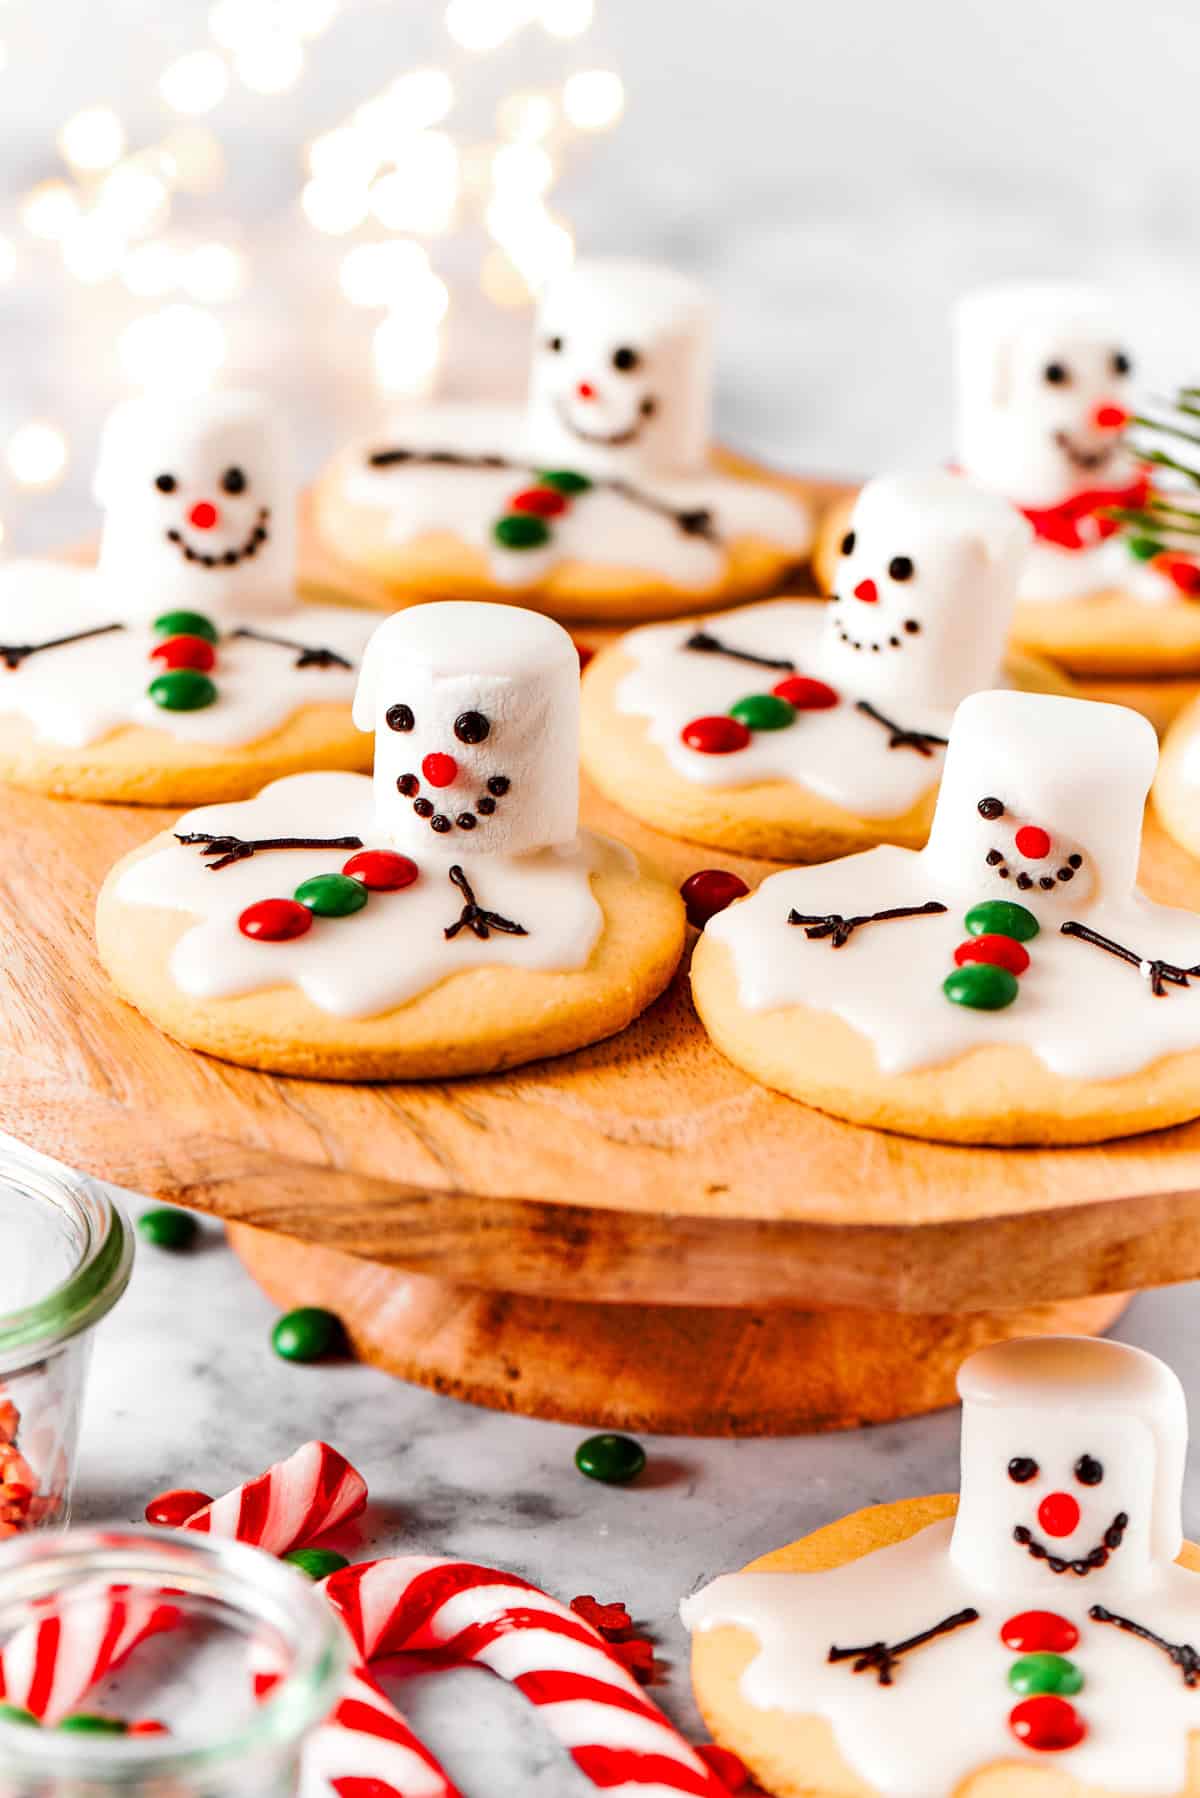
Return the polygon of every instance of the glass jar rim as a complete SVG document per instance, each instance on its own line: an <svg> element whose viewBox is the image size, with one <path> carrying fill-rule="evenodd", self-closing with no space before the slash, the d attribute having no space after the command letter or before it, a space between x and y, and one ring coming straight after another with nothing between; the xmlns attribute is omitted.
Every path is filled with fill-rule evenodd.
<svg viewBox="0 0 1200 1798"><path fill-rule="evenodd" d="M351 1662L350 1641L333 1611L302 1572L250 1545L181 1530L133 1528L114 1531L92 1529L22 1536L0 1546L0 1623L32 1622L46 1617L45 1602L67 1577L200 1598L228 1596L229 1605L288 1640L289 1663L267 1695L217 1743L162 1735L77 1734L0 1719L0 1762L6 1774L36 1777L89 1778L127 1791L127 1782L243 1770L256 1759L297 1749L308 1731L323 1722L333 1707Z"/></svg>
<svg viewBox="0 0 1200 1798"><path fill-rule="evenodd" d="M132 1271L134 1235L120 1205L94 1182L0 1141L0 1182L44 1205L52 1205L68 1217L78 1234L80 1246L76 1262L66 1278L29 1304L0 1314L0 1375L14 1371L29 1359L29 1350L42 1355L100 1321L124 1293Z"/></svg>

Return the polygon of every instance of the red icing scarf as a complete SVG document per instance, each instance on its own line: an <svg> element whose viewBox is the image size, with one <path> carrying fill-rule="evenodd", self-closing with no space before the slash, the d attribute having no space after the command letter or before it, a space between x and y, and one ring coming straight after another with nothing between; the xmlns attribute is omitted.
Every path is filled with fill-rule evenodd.
<svg viewBox="0 0 1200 1798"><path fill-rule="evenodd" d="M1100 515L1110 508L1139 509L1145 505L1149 490L1149 480L1144 474L1124 487L1087 489L1050 508L1020 508L1033 527L1037 538L1068 550L1089 548L1115 534L1121 527L1117 519Z"/></svg>

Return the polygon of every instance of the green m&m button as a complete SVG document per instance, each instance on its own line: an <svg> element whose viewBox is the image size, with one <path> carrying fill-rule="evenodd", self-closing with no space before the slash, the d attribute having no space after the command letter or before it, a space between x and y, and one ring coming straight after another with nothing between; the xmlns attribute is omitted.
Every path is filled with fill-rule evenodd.
<svg viewBox="0 0 1200 1798"><path fill-rule="evenodd" d="M312 1362L345 1348L345 1334L341 1321L334 1313L319 1307L301 1307L280 1317L272 1331L272 1347L279 1358L299 1362Z"/></svg>
<svg viewBox="0 0 1200 1798"><path fill-rule="evenodd" d="M1134 536L1127 539L1126 546L1130 554L1138 560L1148 562L1164 552L1165 546L1157 540L1144 536Z"/></svg>
<svg viewBox="0 0 1200 1798"><path fill-rule="evenodd" d="M122 1735L127 1734L128 1726L123 1720L94 1713L79 1713L63 1718L57 1727L61 1732Z"/></svg>
<svg viewBox="0 0 1200 1798"><path fill-rule="evenodd" d="M551 533L549 527L543 519L533 514L525 513L512 513L501 517L493 526L493 536L502 547L515 550L526 550L540 547L549 541Z"/></svg>
<svg viewBox="0 0 1200 1798"><path fill-rule="evenodd" d="M10 1724L39 1727L39 1719L25 1708L5 1703L0 1703L0 1724Z"/></svg>
<svg viewBox="0 0 1200 1798"><path fill-rule="evenodd" d="M796 709L785 700L771 694L755 694L740 699L729 708L729 715L739 721L752 731L771 731L785 728L795 720Z"/></svg>
<svg viewBox="0 0 1200 1798"><path fill-rule="evenodd" d="M345 1568L350 1564L347 1557L334 1551L311 1548L301 1548L287 1553L281 1559L294 1566L315 1583Z"/></svg>
<svg viewBox="0 0 1200 1798"><path fill-rule="evenodd" d="M558 470L536 470L536 480L540 485L552 488L565 495L576 495L588 491L592 485L592 481L585 475L576 471L565 469Z"/></svg>
<svg viewBox="0 0 1200 1798"><path fill-rule="evenodd" d="M183 635L203 638L211 643L217 643L219 634L217 628L207 616L194 611L181 609L170 611L159 616L154 620L153 629L156 634L165 637Z"/></svg>
<svg viewBox="0 0 1200 1798"><path fill-rule="evenodd" d="M575 1457L577 1469L587 1477L602 1483L620 1485L627 1484L641 1474L646 1465L645 1451L635 1439L615 1433L603 1433L587 1439L579 1445Z"/></svg>
<svg viewBox="0 0 1200 1798"><path fill-rule="evenodd" d="M218 696L217 687L209 676L196 670L180 668L161 674L150 682L147 692L153 703L163 709L182 712L203 709L215 702Z"/></svg>
<svg viewBox="0 0 1200 1798"><path fill-rule="evenodd" d="M1084 1684L1083 1674L1076 1664L1064 1657L1052 1652L1040 1651L1022 1657L1015 1661L1008 1670L1008 1683L1014 1691L1024 1696L1055 1694L1068 1697L1080 1692Z"/></svg>
<svg viewBox="0 0 1200 1798"><path fill-rule="evenodd" d="M1019 942L1029 941L1038 935L1040 928L1037 918L1025 907L1013 902L996 900L983 902L972 907L965 916L965 927L973 935L993 934L1012 938Z"/></svg>
<svg viewBox="0 0 1200 1798"><path fill-rule="evenodd" d="M1012 1003L1018 995L1019 985L1016 977L1006 969L994 965L981 963L968 963L954 970L943 983L943 992L949 1000L965 1007L989 1011L1003 1009Z"/></svg>
<svg viewBox="0 0 1200 1798"><path fill-rule="evenodd" d="M137 1228L142 1239L153 1246L170 1251L184 1251L192 1247L198 1235L199 1227L197 1219L186 1211L164 1208L157 1208L144 1212L138 1219Z"/></svg>
<svg viewBox="0 0 1200 1798"><path fill-rule="evenodd" d="M293 898L318 916L331 917L343 917L358 911L368 903L369 891L360 881L340 873L316 875L301 883L294 891Z"/></svg>

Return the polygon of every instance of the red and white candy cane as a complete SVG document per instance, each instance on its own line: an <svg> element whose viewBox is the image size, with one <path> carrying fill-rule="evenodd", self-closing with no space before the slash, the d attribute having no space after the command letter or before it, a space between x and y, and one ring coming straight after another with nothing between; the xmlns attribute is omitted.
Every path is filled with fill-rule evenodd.
<svg viewBox="0 0 1200 1798"><path fill-rule="evenodd" d="M50 1602L43 1617L18 1629L0 1652L0 1697L5 1703L26 1709L46 1724L54 1725L75 1710L89 1692L119 1666L143 1640L178 1625L182 1613L168 1594L114 1585L97 1590L95 1596L73 1596L64 1606Z"/></svg>
<svg viewBox="0 0 1200 1798"><path fill-rule="evenodd" d="M522 1578L490 1568L441 1558L403 1557L356 1565L333 1574L323 1583L327 1598L343 1620L359 1653L367 1660L405 1652L432 1654L447 1663L484 1665L515 1686L538 1709L543 1722L593 1784L615 1798L665 1798L680 1792L699 1798L728 1798L728 1789L677 1732L589 1624Z"/></svg>
<svg viewBox="0 0 1200 1798"><path fill-rule="evenodd" d="M207 1505L184 1522L183 1528L235 1539L280 1556L302 1546L360 1513L367 1499L367 1486L360 1473L337 1451L322 1441L309 1441L282 1462Z"/></svg>
<svg viewBox="0 0 1200 1798"><path fill-rule="evenodd" d="M327 1720L306 1743L303 1754L300 1798L412 1798L460 1798L445 1772L363 1667L356 1667L348 1677L339 1700Z"/></svg>

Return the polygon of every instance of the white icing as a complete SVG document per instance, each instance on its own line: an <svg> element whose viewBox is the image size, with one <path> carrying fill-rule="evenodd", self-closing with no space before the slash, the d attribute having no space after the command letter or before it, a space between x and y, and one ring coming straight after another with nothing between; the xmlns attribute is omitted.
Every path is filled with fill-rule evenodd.
<svg viewBox="0 0 1200 1798"><path fill-rule="evenodd" d="M347 609L295 606L261 620L252 610L239 616L246 624L306 645L334 649L353 665L296 668L296 654L285 648L226 635L221 638L212 675L219 696L211 706L192 712L163 710L146 695L150 683L165 667L150 654L160 639L143 623L32 655L11 669L0 663L0 713L26 718L41 740L81 749L132 723L162 732L177 741L234 747L260 740L308 704L351 703L360 655L376 621ZM113 621L109 590L95 571L48 562L17 561L0 568L0 645L42 642ZM156 612L177 608L178 595L161 591ZM233 629L240 618L235 611L227 623Z"/></svg>
<svg viewBox="0 0 1200 1798"><path fill-rule="evenodd" d="M959 1377L963 1401L963 1495L958 1517L825 1573L744 1573L721 1577L682 1605L684 1620L693 1631L735 1625L752 1632L759 1646L740 1683L751 1706L827 1718L846 1763L887 1798L948 1798L970 1774L999 1761L1059 1768L1082 1784L1138 1794L1183 1792L1190 1732L1200 1728L1200 1689L1188 1687L1163 1650L1087 1615L1097 1601L1175 1643L1196 1642L1200 1587L1197 1576L1174 1565L1187 1430L1182 1394L1171 1371L1134 1348L1069 1338L998 1345L967 1362ZM1017 1656L999 1638L1006 1620L1027 1609L1050 1610L1076 1624L1080 1642L1067 1653L1084 1677L1083 1689L1070 1699L1088 1731L1077 1747L1048 1754L1025 1747L1011 1732L1007 1717L1019 1698L1006 1679ZM1065 1555L1086 1553L1122 1508L1130 1518L1120 1547L1083 1579L1033 1559L1011 1539L1014 1518L1044 1541L1037 1508L1051 1492L1070 1493L1081 1505L1075 1535L1059 1542ZM903 1656L890 1687L827 1657L830 1647L899 1642L970 1606L981 1618ZM1006 1465L1014 1455L1037 1459L1039 1473L1024 1486L1009 1481ZM1083 1455L1101 1461L1103 1480L1090 1488L1073 1471Z"/></svg>
<svg viewBox="0 0 1200 1798"><path fill-rule="evenodd" d="M636 664L618 686L617 709L649 719L649 735L677 772L698 785L727 789L769 779L787 779L861 816L888 817L906 812L937 781L943 752L890 746L890 732L855 706L865 698L904 728L945 738L956 703L975 688L1001 683L1000 662L1012 610L1014 585L1031 533L1010 505L948 475L885 477L864 487L850 520L853 550L840 559L830 604L768 602L721 614L705 627L723 643L761 656L792 661L797 672L827 682L841 697L833 708L803 711L784 729L754 732L746 748L722 755L700 753L684 744L680 733L692 719L725 712L742 696L770 691L788 672L685 647L695 625L650 627L626 635L621 648ZM898 579L888 571L902 558L912 571Z"/></svg>
<svg viewBox="0 0 1200 1798"><path fill-rule="evenodd" d="M741 1004L755 1012L797 1005L839 1016L872 1043L881 1072L897 1073L947 1062L983 1045L1026 1044L1052 1073L1091 1079L1115 1079L1138 1072L1163 1056L1200 1047L1200 978L1157 997L1135 967L1060 930L1070 918L1144 956L1190 968L1200 963L1200 917L1153 903L1134 888L1142 813L1158 750L1148 721L1124 708L1040 695L984 693L965 700L955 717L929 844L920 853L887 846L831 864L774 874L750 897L712 920L707 931L732 951ZM974 905L995 898L1018 902L1041 922L1015 1002L993 1013L954 1004L941 991L957 946L967 938L963 914ZM839 950L787 923L789 912L854 916L932 901L946 904L946 913L864 925ZM1049 833L1049 855L1035 860L1016 849L1016 833L1027 824ZM1036 879L1055 876L1073 853L1082 857L1070 880L1043 892ZM979 814L978 801L1000 798L1005 815L990 822ZM1016 886L1023 871L1036 881L1028 891ZM985 859L995 850L1004 857L998 867Z"/></svg>
<svg viewBox="0 0 1200 1798"><path fill-rule="evenodd" d="M1125 541L1118 534L1087 548L1070 549L1045 541L1035 542L1019 581L1018 598L1024 601L1053 604L1084 599L1100 593L1114 592L1148 605L1157 606L1179 601L1181 595L1173 583L1150 564L1139 561L1131 555Z"/></svg>

